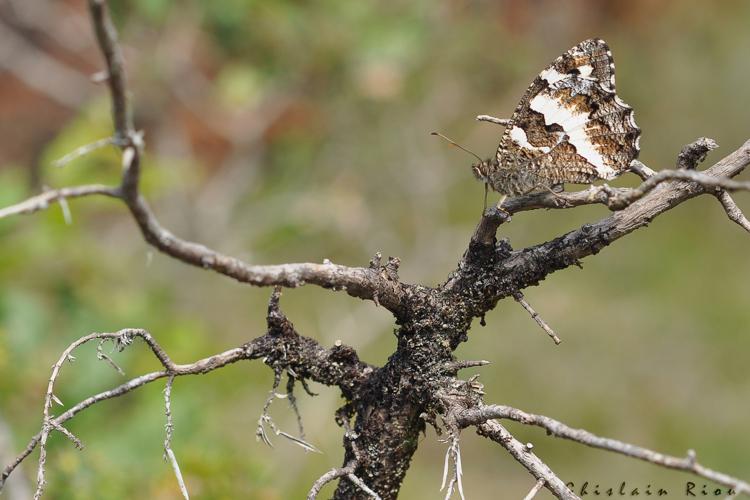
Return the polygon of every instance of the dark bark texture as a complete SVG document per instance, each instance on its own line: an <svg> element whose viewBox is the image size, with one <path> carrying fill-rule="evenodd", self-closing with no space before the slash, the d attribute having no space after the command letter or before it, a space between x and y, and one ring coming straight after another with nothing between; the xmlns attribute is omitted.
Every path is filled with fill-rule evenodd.
<svg viewBox="0 0 750 500"><path fill-rule="evenodd" d="M65 199L100 195L118 200L126 206L145 239L153 248L187 264L201 267L249 285L275 287L267 314L268 331L242 346L187 365L174 364L149 333L141 330L108 334L94 334L79 340L114 339L126 345L132 342L134 332L148 343L164 369L135 378L123 385L88 398L56 417L45 414L44 427L0 477L0 490L6 478L38 445L43 453L45 440L52 430L64 432L61 424L95 403L121 395L158 379L203 373L243 360L261 360L273 370L275 390L284 374L288 376L288 395L298 381L307 390L306 379L339 389L346 403L335 414L335 421L344 429L342 467L322 476L311 491L311 499L327 481L339 479L335 499L396 498L426 424L449 436L454 464L460 457L457 438L462 429L473 425L479 433L504 447L537 481L559 498L577 498L532 451L516 440L496 419L508 418L544 427L555 435L693 473L749 494L749 484L698 465L693 455L683 459L662 455L567 427L552 419L494 405L484 405L481 383L456 377L459 369L482 363L458 361L453 353L461 343L467 341L471 325L508 296L522 302L522 289L540 284L550 273L575 265L680 204L698 195L716 196L732 220L750 232L750 224L728 192L750 189L750 184L732 180L750 164L750 141L703 172L695 169L716 144L704 137L685 147L679 154L676 170L652 171L640 163L630 168L645 180L640 186L630 189L601 186L578 192L536 193L506 200L501 207L485 210L458 264L441 285L434 287L405 283L399 278L399 259L375 256L366 267L349 267L328 262L255 266L200 244L181 239L162 227L139 190L143 140L132 124L121 50L104 0L88 0L96 35L105 60L116 134L111 141L122 149L123 175L118 186L89 185L50 191L0 211L0 217L37 212ZM374 366L360 360L354 348L338 344L328 348L299 333L280 308L281 287L297 287L312 285L369 301L392 312L396 326L397 347L383 366ZM507 240L497 238L498 230L521 212L534 209L564 209L594 203L606 205L613 214L544 243L515 251ZM44 463L40 459L38 496L44 487ZM461 480L456 466L449 488ZM523 306L540 322L527 303Z"/></svg>

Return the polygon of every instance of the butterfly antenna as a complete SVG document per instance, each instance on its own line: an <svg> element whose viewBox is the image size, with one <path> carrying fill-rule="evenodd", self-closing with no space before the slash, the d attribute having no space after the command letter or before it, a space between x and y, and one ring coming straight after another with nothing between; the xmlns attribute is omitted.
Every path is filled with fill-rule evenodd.
<svg viewBox="0 0 750 500"><path fill-rule="evenodd" d="M483 163L483 160L478 155L471 151L465 148L449 138L442 134L438 132L431 132L431 135L437 136L443 139L453 146L458 148L472 155L477 158L480 163Z"/></svg>

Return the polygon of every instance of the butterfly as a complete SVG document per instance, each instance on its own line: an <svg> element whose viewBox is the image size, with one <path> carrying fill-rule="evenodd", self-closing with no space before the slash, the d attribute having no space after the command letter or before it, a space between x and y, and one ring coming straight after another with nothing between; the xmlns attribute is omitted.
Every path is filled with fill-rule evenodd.
<svg viewBox="0 0 750 500"><path fill-rule="evenodd" d="M598 179L611 180L626 171L639 152L640 130L635 122L633 109L616 94L614 61L608 45L602 39L588 39L571 48L546 67L534 80L524 95L507 124L494 158L471 165L474 175L494 190L504 195L516 196L542 190L549 190L566 183L589 184Z"/></svg>

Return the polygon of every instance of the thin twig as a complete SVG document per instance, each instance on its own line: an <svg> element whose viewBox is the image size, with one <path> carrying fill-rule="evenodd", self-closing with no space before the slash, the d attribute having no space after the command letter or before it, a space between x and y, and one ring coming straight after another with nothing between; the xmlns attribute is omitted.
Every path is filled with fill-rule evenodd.
<svg viewBox="0 0 750 500"><path fill-rule="evenodd" d="M308 493L307 500L315 500L320 491L326 484L339 478L346 477L368 495L375 500L380 500L380 496L366 485L363 481L354 474L356 467L356 462L350 462L344 467L338 468L334 468L330 470L315 481Z"/></svg>
<svg viewBox="0 0 750 500"><path fill-rule="evenodd" d="M451 478L447 486L446 492L444 500L449 500L456 485L461 499L465 500L463 489L462 476L462 467L459 436L458 429L451 431L450 444L446 452L442 482L440 492L446 487L446 480L450 463L453 463Z"/></svg>
<svg viewBox="0 0 750 500"><path fill-rule="evenodd" d="M524 500L531 500L536 497L537 493L544 487L545 481L544 479L539 479L534 486L524 498Z"/></svg>
<svg viewBox="0 0 750 500"><path fill-rule="evenodd" d="M499 405L488 405L465 411L457 420L461 426L474 425L484 425L494 419L508 419L529 425L533 425L543 428L553 436L571 440L592 447L614 452L668 468L689 472L704 478L733 489L738 493L750 494L750 483L741 480L720 472L707 468L696 461L694 451L683 458L667 455L617 440L597 436L583 429L574 429L556 420L546 416L527 413L515 408Z"/></svg>
<svg viewBox="0 0 750 500"><path fill-rule="evenodd" d="M353 464L352 464L342 468L333 468L324 474L314 482L307 496L307 500L315 500L323 487L328 483L342 477L348 476L349 474L353 474L355 468Z"/></svg>
<svg viewBox="0 0 750 500"><path fill-rule="evenodd" d="M178 463L175 455L172 449L171 444L174 428L171 410L171 392L175 376L173 373L168 379L164 390L165 410L166 419L164 448L165 452L165 459L169 459L178 483L181 492L185 500L189 500L189 494Z"/></svg>
<svg viewBox="0 0 750 500"><path fill-rule="evenodd" d="M244 359L250 359L256 356L253 351L254 343L244 347L236 348L202 359L190 364L174 364L150 334L144 330L132 329L126 329L115 333L102 334L98 333L83 337L70 346L62 356L60 360L69 360L73 349L91 340L105 336L115 339L125 340L127 344L135 336L141 337L151 349L166 369L161 371L153 372L137 377L117 387L97 394L85 399L58 416L48 420L49 426L44 426L40 432L33 436L23 451L9 464L5 467L0 475L0 492L7 479L13 472L42 442L42 438L49 434L50 427L57 428L80 412L99 402L121 396L158 379L172 375L177 376L197 374L203 374Z"/></svg>
<svg viewBox="0 0 750 500"><path fill-rule="evenodd" d="M42 428L40 437L38 442L40 451L37 472L37 481L36 490L34 494L34 500L39 500L42 496L45 484L47 450L46 445L51 430L61 427L59 422L57 426L52 424L51 409L54 401L59 401L54 395L54 387L62 366L69 358L72 352L78 347L94 339L109 338L115 338L122 333L96 333L80 338L68 346L53 366L51 375L49 379L44 401ZM80 443L77 438L72 441Z"/></svg>
<svg viewBox="0 0 750 500"><path fill-rule="evenodd" d="M105 0L89 0L89 8L98 44L104 56L107 68L107 82L110 89L113 118L117 140L126 140L134 130L131 113L128 101L126 78L124 67L124 58L119 45L117 32L112 21L107 4Z"/></svg>
<svg viewBox="0 0 750 500"><path fill-rule="evenodd" d="M261 440L270 447L274 447L268 436L265 429L265 424L268 424L275 433L278 434L278 430L275 424L269 414L270 407L273 401L277 396L276 390L279 386L282 374L281 370L277 369L274 372L274 379L272 388L269 392L266 399L260 416L258 420L258 424L256 430L256 439Z"/></svg>
<svg viewBox="0 0 750 500"><path fill-rule="evenodd" d="M580 500L552 470L540 459L523 444L519 441L500 424L493 420L483 422L477 426L477 432L481 435L489 438L502 446L523 466L538 480L544 479L545 483L544 486L549 490L558 498L562 500Z"/></svg>
<svg viewBox="0 0 750 500"><path fill-rule="evenodd" d="M520 291L513 294L514 299L530 314L532 318L547 334L557 345L561 344L561 340L539 314L533 308L526 300L524 296Z"/></svg>
<svg viewBox="0 0 750 500"><path fill-rule="evenodd" d="M107 137L79 147L53 162L53 166L60 168L77 159L104 147L115 143L116 142L114 137Z"/></svg>
<svg viewBox="0 0 750 500"><path fill-rule="evenodd" d="M710 138L702 137L683 147L677 158L676 167L680 169L695 170L699 164L704 161L709 152L719 147L717 142Z"/></svg>
<svg viewBox="0 0 750 500"><path fill-rule="evenodd" d="M672 181L683 181L692 182L699 186L705 192L710 192L714 189L719 188L731 191L750 191L750 182L735 181L729 178L719 177L703 172L691 170L663 170L648 178L636 188L614 188L607 185L591 186L584 190L557 193L541 192L507 199L503 204L503 209L512 214L524 211L539 209L565 209L585 205L602 204L615 211L620 211L625 209L648 194L661 184Z"/></svg>
<svg viewBox="0 0 750 500"><path fill-rule="evenodd" d="M296 397L294 393L295 378L292 374L288 373L287 390L287 397L289 404L293 411L296 417L298 426L300 440L305 440L305 434L303 422L297 403Z"/></svg>
<svg viewBox="0 0 750 500"><path fill-rule="evenodd" d="M105 361L122 376L125 376L125 372L110 356L103 352L103 345L108 339L104 338L99 341L97 348L97 359Z"/></svg>
<svg viewBox="0 0 750 500"><path fill-rule="evenodd" d="M731 220L750 233L750 222L728 192L724 190L720 190L716 195L730 220Z"/></svg>
<svg viewBox="0 0 750 500"><path fill-rule="evenodd" d="M634 173L640 177L644 181L653 176L656 175L656 172L638 160L636 159L631 162L628 170Z"/></svg>
<svg viewBox="0 0 750 500"><path fill-rule="evenodd" d="M374 491L365 484L364 481L354 474L350 473L351 474L347 474L347 478L354 484L357 486L374 500L381 500L380 496Z"/></svg>
<svg viewBox="0 0 750 500"><path fill-rule="evenodd" d="M291 406L295 409L298 420L298 424L302 433L302 437L296 437L279 429L269 414L270 407L274 399L279 398L288 398L288 394L278 394L277 390L280 384L282 373L281 369L275 369L273 386L266 399L256 428L256 439L263 442L270 447L274 447L266 431L265 425L268 425L274 434L285 438L301 447L306 451L318 453L322 453L319 449L305 440L303 431L301 427L301 418L295 404Z"/></svg>
<svg viewBox="0 0 750 500"><path fill-rule="evenodd" d="M455 360L457 361L446 362L443 366L443 371L449 373L454 373L460 370L469 368L478 367L482 367L491 364L491 362L486 360Z"/></svg>
<svg viewBox="0 0 750 500"><path fill-rule="evenodd" d="M50 425L56 430L57 430L67 437L74 445L77 449L81 450L85 447L82 441L70 431L54 420L50 420Z"/></svg>
<svg viewBox="0 0 750 500"><path fill-rule="evenodd" d="M16 204L0 209L0 219L13 215L24 214L28 214L47 209L51 203L58 202L64 199L76 198L94 195L102 195L115 198L120 198L119 190L114 187L102 185L85 185L79 186L50 190Z"/></svg>

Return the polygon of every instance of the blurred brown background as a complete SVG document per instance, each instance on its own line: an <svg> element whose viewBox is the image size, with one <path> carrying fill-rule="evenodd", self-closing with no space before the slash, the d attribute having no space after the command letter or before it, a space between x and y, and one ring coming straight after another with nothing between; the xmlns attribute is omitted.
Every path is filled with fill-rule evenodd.
<svg viewBox="0 0 750 500"><path fill-rule="evenodd" d="M148 155L143 187L164 224L176 233L255 263L331 260L361 266L377 251L401 257L403 279L428 284L441 282L458 261L481 211L483 190L470 173L471 158L428 135L438 129L486 157L493 153L502 129L473 121L480 112L507 117L534 76L552 59L582 39L598 36L610 42L617 64L618 93L633 107L643 132L641 160L654 169L671 168L682 145L706 134L722 145L707 161L715 161L749 138L750 2L647 1L353 1L137 0L111 3L124 46L138 128L145 130ZM488 400L563 419L570 425L680 456L693 447L704 464L744 478L750 477L749 275L750 236L728 220L715 199L692 200L576 268L555 274L526 296L565 340L556 348L517 304L503 301L458 353L465 358L493 360L481 373ZM147 327L180 363L235 346L263 331L268 290L250 288L151 253L122 206L109 200L71 201L74 223L66 226L58 206L36 215L0 221L0 455L6 463L38 429L49 367L67 344L86 333L130 327ZM86 182L115 182L119 173L117 152L105 149L57 170L50 163L75 148L112 133L106 89L88 78L102 67L82 0L3 0L0 4L0 205L8 205L42 189ZM336 391L316 386L319 397L300 401L310 440L325 453L313 456L280 439L272 450L255 441L255 426L272 374L257 362L232 366L205 377L177 380L173 392L174 446L193 498L300 499L318 475L341 462L341 432L331 417L339 401ZM162 385L155 385L84 412L69 425L88 447L79 453L59 434L51 439L48 498L180 498L170 467L162 459L163 425ZM301 332L329 345L338 339L356 347L365 361L382 364L395 345L390 315L370 304L311 287L285 292L281 303ZM543 432L511 425L566 482L662 489L679 498L690 476L545 437ZM534 480L502 450L467 432L461 440L468 498L522 498ZM564 211L519 214L501 231L516 248L537 243L608 214L601 206ZM93 346L63 371L57 396L67 405L120 382L122 377L95 358ZM403 486L402 499L438 498L445 447L429 429ZM145 347L137 345L116 356L131 377L157 366ZM34 455L5 494L24 498L37 468ZM294 416L279 399L272 412L283 430L294 430ZM749 194L738 194L737 201L750 211Z"/></svg>

